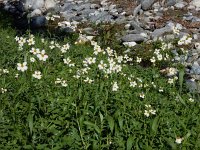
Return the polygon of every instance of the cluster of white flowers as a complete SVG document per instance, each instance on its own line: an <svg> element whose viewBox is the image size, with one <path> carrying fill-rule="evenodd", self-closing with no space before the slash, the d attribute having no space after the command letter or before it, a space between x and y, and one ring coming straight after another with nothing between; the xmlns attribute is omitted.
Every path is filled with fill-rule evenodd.
<svg viewBox="0 0 200 150"><path fill-rule="evenodd" d="M173 25L172 27L173 33L179 35L181 29L183 28L181 24L176 24L176 26Z"/></svg>
<svg viewBox="0 0 200 150"><path fill-rule="evenodd" d="M67 59L63 59L64 63L65 64L69 66L70 67L74 67L76 65L74 63L70 63L72 62L70 58L70 57L65 58Z"/></svg>
<svg viewBox="0 0 200 150"><path fill-rule="evenodd" d="M187 99L191 102L192 102L196 101L192 98Z"/></svg>
<svg viewBox="0 0 200 150"><path fill-rule="evenodd" d="M191 43L192 39L189 35L185 35L178 41L178 45L187 45Z"/></svg>
<svg viewBox="0 0 200 150"><path fill-rule="evenodd" d="M1 93L3 94L7 92L7 89L5 88L1 88Z"/></svg>
<svg viewBox="0 0 200 150"><path fill-rule="evenodd" d="M160 53L160 49L155 49L154 54L156 55L157 59L157 60L161 61L163 58L162 54Z"/></svg>
<svg viewBox="0 0 200 150"><path fill-rule="evenodd" d="M32 54L37 56L38 59L42 61L46 61L48 57L48 56L45 52L45 50L40 51L38 48L33 48L35 47L31 48L30 53L32 53ZM33 57L31 57L30 60L31 62L35 62L35 58Z"/></svg>
<svg viewBox="0 0 200 150"><path fill-rule="evenodd" d="M167 76L173 76L177 74L178 70L176 68L170 67L172 68L168 68L167 71Z"/></svg>
<svg viewBox="0 0 200 150"><path fill-rule="evenodd" d="M63 22L58 22L58 27L65 28L67 27L72 29L74 32L76 29L78 24L79 23L75 21L71 22L65 21L61 21Z"/></svg>
<svg viewBox="0 0 200 150"><path fill-rule="evenodd" d="M62 18L58 15L48 15L50 16L46 16L46 20L51 21L55 21L55 19L59 19Z"/></svg>
<svg viewBox="0 0 200 150"><path fill-rule="evenodd" d="M83 61L83 65L84 67L88 67L89 65L97 63L96 62L96 57L89 57L85 58L85 60Z"/></svg>
<svg viewBox="0 0 200 150"><path fill-rule="evenodd" d="M16 36L15 39L19 45L19 46L21 50L23 46L26 42L27 41L26 38Z"/></svg>
<svg viewBox="0 0 200 150"><path fill-rule="evenodd" d="M55 84L59 84L64 87L67 87L68 86L67 81L61 78L57 78L55 82Z"/></svg>
<svg viewBox="0 0 200 150"><path fill-rule="evenodd" d="M9 70L7 69L0 69L0 75L4 74L8 74L9 72Z"/></svg>
<svg viewBox="0 0 200 150"><path fill-rule="evenodd" d="M79 37L75 43L76 44L82 44L90 41L95 37L93 36L88 36L84 34L81 34L80 32Z"/></svg>
<svg viewBox="0 0 200 150"><path fill-rule="evenodd" d="M148 117L151 115L156 115L156 110L153 109L151 105L145 105L146 109L144 112L144 114L147 118Z"/></svg>
<svg viewBox="0 0 200 150"><path fill-rule="evenodd" d="M37 79L41 79L42 75L40 71L35 71L34 74L32 74L33 77Z"/></svg>
<svg viewBox="0 0 200 150"><path fill-rule="evenodd" d="M173 84L178 78L176 75L174 78L169 78L168 81L169 84Z"/></svg>

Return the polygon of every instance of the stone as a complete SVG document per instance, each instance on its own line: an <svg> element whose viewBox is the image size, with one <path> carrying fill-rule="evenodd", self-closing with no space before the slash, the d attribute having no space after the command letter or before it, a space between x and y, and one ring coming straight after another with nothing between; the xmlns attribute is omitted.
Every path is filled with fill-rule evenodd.
<svg viewBox="0 0 200 150"><path fill-rule="evenodd" d="M137 16L140 11L142 7L141 3L139 6L138 4L138 6L134 8L133 12L133 16Z"/></svg>
<svg viewBox="0 0 200 150"><path fill-rule="evenodd" d="M167 0L166 5L167 7L174 6L175 5L177 0Z"/></svg>
<svg viewBox="0 0 200 150"><path fill-rule="evenodd" d="M142 4L141 2L142 8L143 10L147 10L150 9L150 8L153 4L155 1L156 0L143 0Z"/></svg>
<svg viewBox="0 0 200 150"><path fill-rule="evenodd" d="M34 10L37 9L42 9L40 8L44 7L45 3L44 0L25 0L24 3L25 10L28 11L30 9Z"/></svg>
<svg viewBox="0 0 200 150"><path fill-rule="evenodd" d="M46 18L43 16L35 16L37 17L32 17L30 22L30 26L33 30L34 29L45 27L46 23Z"/></svg>
<svg viewBox="0 0 200 150"><path fill-rule="evenodd" d="M134 42L123 42L123 45L130 47L132 47L136 45L138 43Z"/></svg>
<svg viewBox="0 0 200 150"><path fill-rule="evenodd" d="M47 11L54 10L56 6L56 2L53 0L45 0L44 6L46 10Z"/></svg>
<svg viewBox="0 0 200 150"><path fill-rule="evenodd" d="M145 41L145 37L144 37L139 34L129 34L122 37L122 39L123 42L141 42Z"/></svg>
<svg viewBox="0 0 200 150"><path fill-rule="evenodd" d="M159 37L163 36L164 34L171 33L173 31L171 27L167 26L159 29L154 30L151 35L153 39L157 39Z"/></svg>
<svg viewBox="0 0 200 150"><path fill-rule="evenodd" d="M187 5L187 2L181 1L177 3L174 5L174 6L179 9L181 9Z"/></svg>

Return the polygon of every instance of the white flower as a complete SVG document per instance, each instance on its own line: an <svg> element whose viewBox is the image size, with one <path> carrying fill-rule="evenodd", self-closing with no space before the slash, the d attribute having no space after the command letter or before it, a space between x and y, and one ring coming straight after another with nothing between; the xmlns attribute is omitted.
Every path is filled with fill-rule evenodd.
<svg viewBox="0 0 200 150"><path fill-rule="evenodd" d="M3 94L7 92L7 89L3 88L1 88L1 93Z"/></svg>
<svg viewBox="0 0 200 150"><path fill-rule="evenodd" d="M42 50L40 54L37 54L37 58L38 56L39 60L46 61L46 60L48 57L49 56L45 54L45 50Z"/></svg>
<svg viewBox="0 0 200 150"><path fill-rule="evenodd" d="M175 81L171 78L169 78L168 81L169 84L173 84L174 82Z"/></svg>
<svg viewBox="0 0 200 150"><path fill-rule="evenodd" d="M37 79L41 79L42 76L40 71L35 71L34 74L32 74L33 77Z"/></svg>
<svg viewBox="0 0 200 150"><path fill-rule="evenodd" d="M9 70L8 69L4 69L1 71L5 74L8 74L9 72Z"/></svg>
<svg viewBox="0 0 200 150"><path fill-rule="evenodd" d="M159 54L158 53L157 58L160 62L161 61L163 57L161 56L163 55Z"/></svg>
<svg viewBox="0 0 200 150"><path fill-rule="evenodd" d="M19 76L19 74L15 74L15 78L18 78Z"/></svg>
<svg viewBox="0 0 200 150"><path fill-rule="evenodd" d="M61 83L61 84L63 87L67 87L67 85L68 85L66 80L62 80Z"/></svg>
<svg viewBox="0 0 200 150"><path fill-rule="evenodd" d="M163 92L163 88L161 88L160 87L159 92Z"/></svg>
<svg viewBox="0 0 200 150"><path fill-rule="evenodd" d="M149 111L145 110L144 115L147 117L151 116L150 115Z"/></svg>
<svg viewBox="0 0 200 150"><path fill-rule="evenodd" d="M168 74L166 75L171 76L172 76L176 74L177 74L177 69L175 68L169 68L168 70Z"/></svg>
<svg viewBox="0 0 200 150"><path fill-rule="evenodd" d="M194 99L192 98L187 99L191 102L194 102Z"/></svg>
<svg viewBox="0 0 200 150"><path fill-rule="evenodd" d="M58 78L56 78L55 84L57 84L61 83L62 79Z"/></svg>
<svg viewBox="0 0 200 150"><path fill-rule="evenodd" d="M28 45L34 45L35 43L34 39L32 38L31 38L27 40Z"/></svg>
<svg viewBox="0 0 200 150"><path fill-rule="evenodd" d="M93 80L88 77L83 81L90 84L95 80Z"/></svg>
<svg viewBox="0 0 200 150"><path fill-rule="evenodd" d="M35 58L33 57L31 57L30 60L30 62L35 62Z"/></svg>
<svg viewBox="0 0 200 150"><path fill-rule="evenodd" d="M25 71L28 69L27 64L27 62L23 62L21 65L21 63L17 63L17 70L24 72Z"/></svg>
<svg viewBox="0 0 200 150"><path fill-rule="evenodd" d="M184 138L177 137L175 141L177 144L181 144Z"/></svg>
<svg viewBox="0 0 200 150"><path fill-rule="evenodd" d="M145 98L145 94L143 93L144 92L140 93L139 97L144 99Z"/></svg>
<svg viewBox="0 0 200 150"><path fill-rule="evenodd" d="M137 57L136 60L137 63L139 63L143 60L141 58Z"/></svg>
<svg viewBox="0 0 200 150"><path fill-rule="evenodd" d="M106 63L105 65L102 59L100 62L100 64L98 64L98 66L99 70L103 70L106 69L107 65Z"/></svg>
<svg viewBox="0 0 200 150"><path fill-rule="evenodd" d="M112 91L117 91L119 89L119 85L118 87L117 82L114 82L112 87Z"/></svg>
<svg viewBox="0 0 200 150"><path fill-rule="evenodd" d="M156 60L155 57L153 57L149 60L153 63L155 63Z"/></svg>
<svg viewBox="0 0 200 150"><path fill-rule="evenodd" d="M30 53L31 53L35 55L40 53L40 50L37 48L31 48Z"/></svg>
<svg viewBox="0 0 200 150"><path fill-rule="evenodd" d="M130 87L136 87L137 85L136 81L132 81L134 82L130 82Z"/></svg>

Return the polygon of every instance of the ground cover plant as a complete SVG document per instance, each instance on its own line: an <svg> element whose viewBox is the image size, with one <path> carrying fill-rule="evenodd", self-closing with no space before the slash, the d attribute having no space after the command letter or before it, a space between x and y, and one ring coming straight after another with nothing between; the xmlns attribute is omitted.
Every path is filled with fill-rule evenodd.
<svg viewBox="0 0 200 150"><path fill-rule="evenodd" d="M104 41L102 48L100 41L96 42L92 40L84 43L80 41L76 42L68 37L61 41L50 38L46 38L41 35L33 35L28 32L22 35L18 35L15 30L10 27L7 22L0 22L0 127L0 149L100 149L165 149L200 149L200 127L199 106L198 94L190 93L185 85L184 78L184 66L179 63L172 62L173 54L170 50L170 44L162 42L153 43L149 46L141 45L140 49L148 46L149 50L144 54L143 50L135 49L135 54L122 54L120 50L115 50L108 46L106 48ZM175 45L184 40L175 41ZM164 67L169 67L163 71L159 71ZM148 62L147 68L142 66ZM180 54L185 53L180 49Z"/></svg>

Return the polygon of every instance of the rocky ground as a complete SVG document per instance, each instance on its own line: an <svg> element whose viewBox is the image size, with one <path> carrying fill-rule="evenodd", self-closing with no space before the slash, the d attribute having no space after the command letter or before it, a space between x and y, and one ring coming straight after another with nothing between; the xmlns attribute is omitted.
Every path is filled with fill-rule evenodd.
<svg viewBox="0 0 200 150"><path fill-rule="evenodd" d="M103 23L119 24L124 26L123 31L124 29L123 35L117 38L125 45L132 46L142 42L148 42L160 39L170 40L175 38L174 29L180 30L179 37L180 38L184 35L190 35L192 38L192 44L190 47L189 53L186 59L187 73L198 82L200 79L200 57L199 59L200 50L200 0L137 0L133 1L129 0L64 0L57 1L51 0L24 0L24 6L20 2L14 3L1 0L0 1L4 9L16 15L18 21L24 16L24 12L28 12L31 19L30 24L34 28L45 26L47 19L49 22L55 20L59 16L61 16L65 22L61 23L60 27L66 27L70 33L74 31L74 26L80 23L86 23L91 22L96 24ZM83 29L84 34L94 35L94 29L89 26ZM194 87L192 88L198 88L199 85L193 80L188 80L188 83ZM174 59L180 60L182 56L178 56ZM24 22L20 24L18 25L23 26ZM72 25L68 23L72 21ZM54 17L50 14L56 15Z"/></svg>

